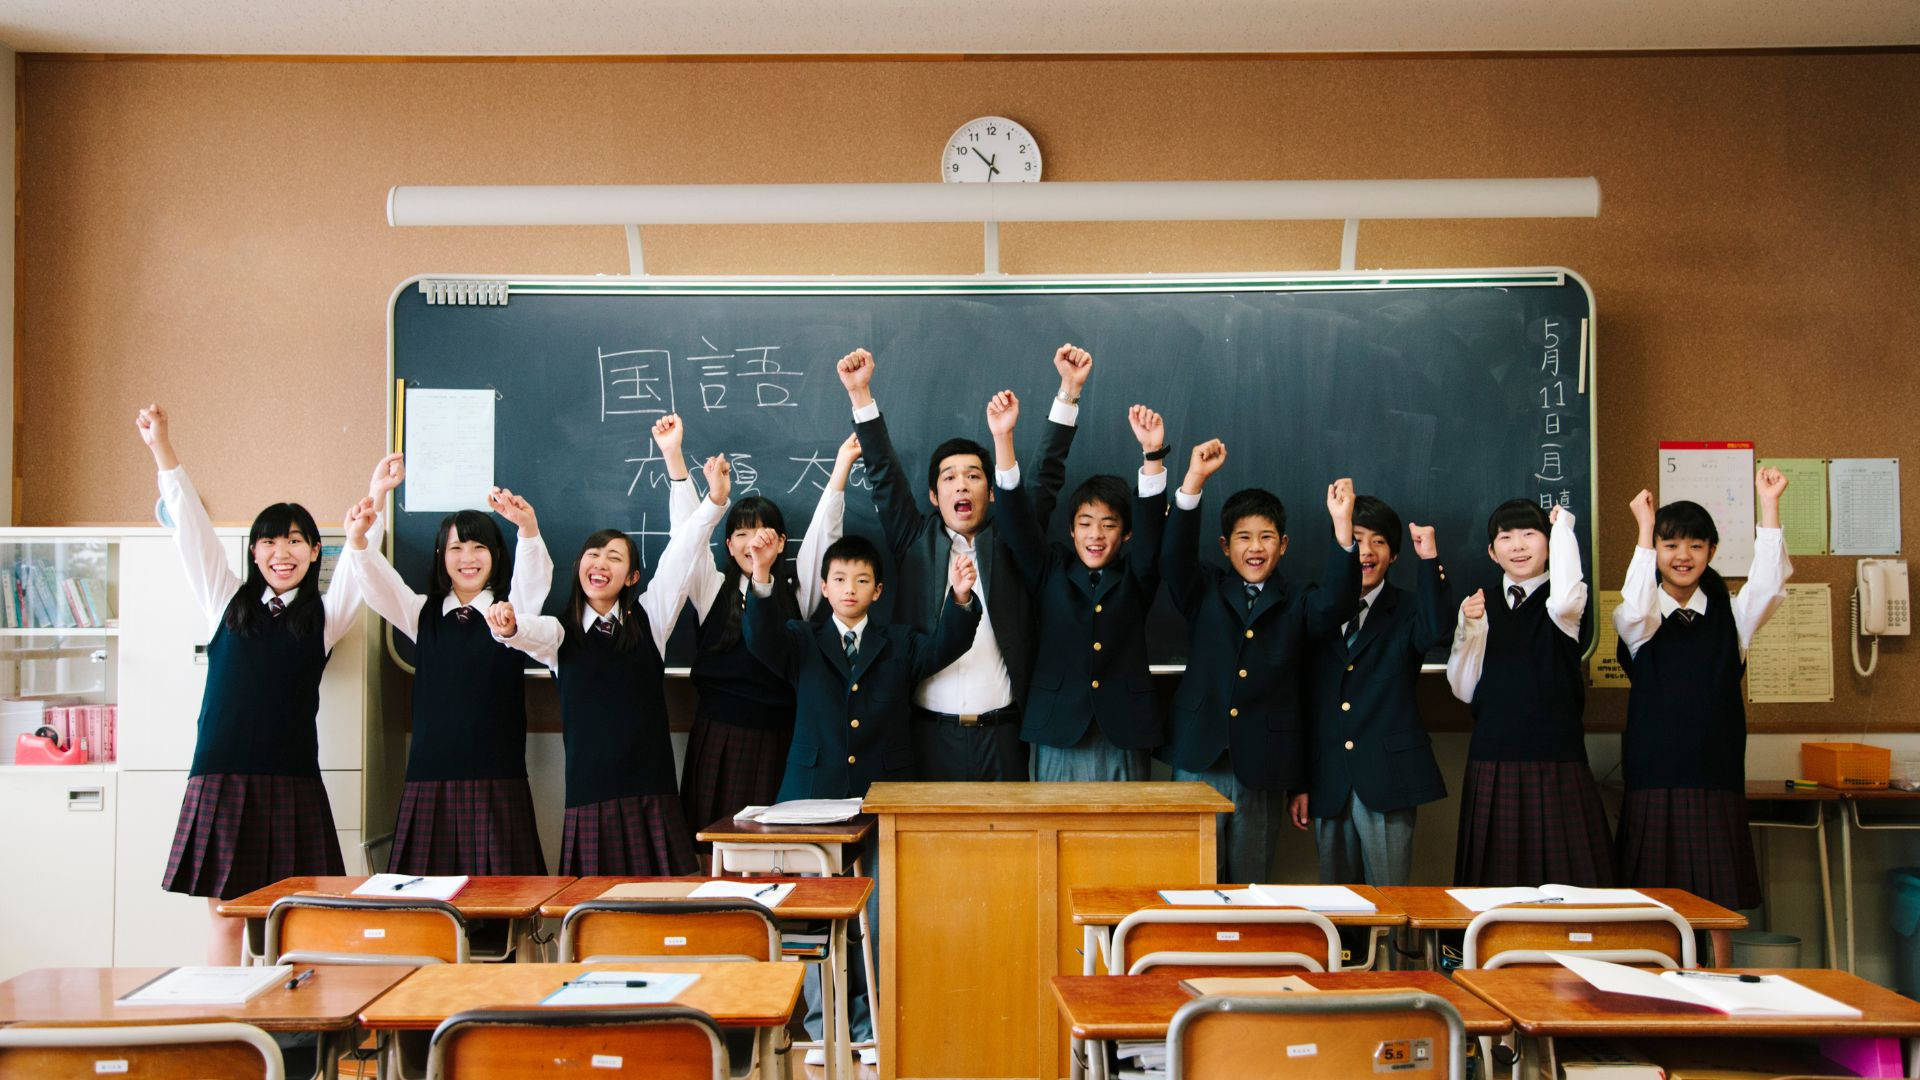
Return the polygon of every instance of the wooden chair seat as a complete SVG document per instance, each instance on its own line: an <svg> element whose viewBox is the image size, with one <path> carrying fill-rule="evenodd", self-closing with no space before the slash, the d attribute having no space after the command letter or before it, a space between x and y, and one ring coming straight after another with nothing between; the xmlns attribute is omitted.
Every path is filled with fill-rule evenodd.
<svg viewBox="0 0 1920 1080"><path fill-rule="evenodd" d="M1436 995L1413 990L1333 991L1295 995L1200 996L1182 1006L1172 1019L1166 1039L1169 1080L1203 1080L1216 1077L1311 1078L1393 1075L1390 1066L1405 1065L1418 1069L1408 1075L1463 1080L1465 1073L1465 1034L1462 1019L1450 1003Z"/></svg>
<svg viewBox="0 0 1920 1080"><path fill-rule="evenodd" d="M429 899L392 900L370 897L345 897L296 894L278 899L268 911L264 959L268 964L286 962L347 963L466 963L469 958L468 923L456 908L444 901Z"/></svg>
<svg viewBox="0 0 1920 1080"><path fill-rule="evenodd" d="M20 1024L0 1030L0 1078L33 1078L37 1080L90 1080L101 1075L124 1075L145 1080L254 1080L285 1080L282 1054L270 1036L252 1025L231 1022L167 1023L147 1025L92 1026Z"/></svg>
<svg viewBox="0 0 1920 1080"><path fill-rule="evenodd" d="M1108 969L1114 973L1137 974L1146 970L1179 970L1183 973L1206 973L1209 967L1233 967L1235 975L1338 970L1342 950L1336 928L1322 915L1303 909L1284 908L1236 910L1171 908L1145 908L1124 918L1114 932Z"/></svg>
<svg viewBox="0 0 1920 1080"><path fill-rule="evenodd" d="M562 921L559 962L586 962L609 959L776 961L783 957L779 932L766 908L747 900L728 899L695 901L595 900L573 906Z"/></svg>
<svg viewBox="0 0 1920 1080"><path fill-rule="evenodd" d="M727 1080L729 1054L716 1022L706 1013L682 1006L574 1009L474 1009L455 1014L442 1022L432 1035L427 1066L428 1080L513 1080L541 1076L579 1076L585 1078L647 1077L651 1080Z"/></svg>

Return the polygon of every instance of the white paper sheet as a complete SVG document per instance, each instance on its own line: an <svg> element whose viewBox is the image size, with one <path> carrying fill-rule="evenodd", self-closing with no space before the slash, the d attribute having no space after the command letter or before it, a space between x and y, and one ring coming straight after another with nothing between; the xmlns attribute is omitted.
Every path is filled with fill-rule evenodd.
<svg viewBox="0 0 1920 1080"><path fill-rule="evenodd" d="M409 388L406 392L404 418L406 470L403 492L405 509L410 512L440 512L467 509L485 510L494 478L495 391L491 389L467 390Z"/></svg>
<svg viewBox="0 0 1920 1080"><path fill-rule="evenodd" d="M1834 697L1833 647L1831 629L1832 607L1831 584L1823 583L1787 584L1785 600L1765 625L1755 634L1748 655L1747 678L1750 702L1831 702Z"/></svg>
<svg viewBox="0 0 1920 1080"><path fill-rule="evenodd" d="M1659 973L1571 954L1549 953L1550 957L1599 990L1699 1006L1727 1014L1861 1017L1861 1011L1779 975L1756 976L1749 981L1738 975L1709 972L1666 971Z"/></svg>
<svg viewBox="0 0 1920 1080"><path fill-rule="evenodd" d="M1165 903L1182 906L1257 906L1261 903L1248 888L1225 889L1176 890L1168 889L1159 890L1159 895Z"/></svg>
<svg viewBox="0 0 1920 1080"><path fill-rule="evenodd" d="M747 807L735 816L735 820L747 820L765 824L830 824L849 820L859 813L863 800L858 797L844 799L814 799L792 800L767 807Z"/></svg>
<svg viewBox="0 0 1920 1080"><path fill-rule="evenodd" d="M277 984L285 984L294 969L290 964L271 967L220 967L186 966L176 968L119 999L117 1005L240 1005Z"/></svg>
<svg viewBox="0 0 1920 1080"><path fill-rule="evenodd" d="M1535 887L1452 888L1446 891L1452 898L1476 913L1514 904L1547 903L1648 905L1658 907L1667 907L1638 890L1589 888L1551 884Z"/></svg>
<svg viewBox="0 0 1920 1080"><path fill-rule="evenodd" d="M699 978L698 973L666 973L593 969L569 980L539 1003L544 1006L569 1006L659 1004L672 1001Z"/></svg>
<svg viewBox="0 0 1920 1080"><path fill-rule="evenodd" d="M1707 509L1721 536L1711 567L1725 577L1745 577L1749 572L1753 555L1755 533L1754 454L1752 442L1663 442L1659 444L1658 469L1660 479L1658 500L1661 505L1680 500L1694 501Z"/></svg>
<svg viewBox="0 0 1920 1080"><path fill-rule="evenodd" d="M1899 461L1895 458L1836 458L1829 463L1831 553L1835 555L1880 556L1894 555L1900 553Z"/></svg>
<svg viewBox="0 0 1920 1080"><path fill-rule="evenodd" d="M352 891L352 895L393 899L427 899L450 900L469 883L468 876L422 876L402 874L383 873L374 875Z"/></svg>
<svg viewBox="0 0 1920 1080"><path fill-rule="evenodd" d="M1337 913L1370 913L1376 911L1376 906L1347 887L1339 885L1297 885L1255 884L1249 888L1261 903L1274 906L1295 906L1318 912Z"/></svg>
<svg viewBox="0 0 1920 1080"><path fill-rule="evenodd" d="M702 884L686 895L690 899L736 898L750 900L770 909L775 908L791 894L796 886L791 883L770 884L750 881L740 882L713 880Z"/></svg>

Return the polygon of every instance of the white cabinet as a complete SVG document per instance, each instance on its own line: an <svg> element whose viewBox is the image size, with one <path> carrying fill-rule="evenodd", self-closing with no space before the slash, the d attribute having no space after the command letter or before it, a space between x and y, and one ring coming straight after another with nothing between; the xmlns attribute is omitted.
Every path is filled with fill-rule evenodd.
<svg viewBox="0 0 1920 1080"><path fill-rule="evenodd" d="M128 537L121 544L120 628L118 651L121 684L129 689L120 705L119 763L123 769L184 770L191 768L197 721L206 675L203 647L211 636L208 620L189 590L177 546L171 536L157 532L153 535ZM239 543L230 539L230 556L237 569Z"/></svg>
<svg viewBox="0 0 1920 1080"><path fill-rule="evenodd" d="M0 862L12 879L0 895L0 975L3 980L31 968L51 966L104 966L114 963L113 935L115 818L117 809L116 774L101 766L7 766L0 769Z"/></svg>
<svg viewBox="0 0 1920 1080"><path fill-rule="evenodd" d="M123 771L119 776L121 796L117 826L116 855L113 859L113 963L125 966L167 966L205 963L209 922L207 899L163 891L162 882L189 772Z"/></svg>

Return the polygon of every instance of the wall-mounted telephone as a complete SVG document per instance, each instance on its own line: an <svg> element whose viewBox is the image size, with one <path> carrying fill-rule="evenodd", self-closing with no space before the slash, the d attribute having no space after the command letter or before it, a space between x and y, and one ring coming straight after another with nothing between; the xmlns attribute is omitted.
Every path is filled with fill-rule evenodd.
<svg viewBox="0 0 1920 1080"><path fill-rule="evenodd" d="M1862 676L1870 676L1877 665L1878 638L1883 635L1911 635L1912 626L1907 563L1903 560L1861 559L1858 564L1856 588L1852 598L1850 643L1855 670ZM1869 660L1863 667L1859 654L1859 637L1864 634L1873 637Z"/></svg>

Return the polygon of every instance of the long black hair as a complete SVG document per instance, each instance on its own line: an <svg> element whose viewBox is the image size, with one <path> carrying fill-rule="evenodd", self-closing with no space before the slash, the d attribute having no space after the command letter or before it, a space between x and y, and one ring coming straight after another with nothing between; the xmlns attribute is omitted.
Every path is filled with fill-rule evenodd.
<svg viewBox="0 0 1920 1080"><path fill-rule="evenodd" d="M729 651L742 641L741 623L744 610L744 598L739 587L744 572L728 550L722 571L723 583L710 611L701 614L699 650L702 654ZM727 539L740 529L771 528L785 539L787 532L783 514L777 504L762 496L748 496L736 502L730 510L724 524ZM772 572L774 582L771 602L777 606L782 619L791 620L806 617L799 610L797 594L798 584L794 572L784 559L777 559Z"/></svg>
<svg viewBox="0 0 1920 1080"><path fill-rule="evenodd" d="M512 581L512 553L506 546L500 529L489 514L470 509L462 509L443 518L436 535L424 613L438 614L446 596L453 591L451 578L446 568L445 557L446 548L451 541L478 541L488 549L491 555L491 571L485 587L492 591L496 601L508 599L502 584Z"/></svg>
<svg viewBox="0 0 1920 1080"><path fill-rule="evenodd" d="M262 540L298 535L308 541L317 556L321 548L321 537L313 516L298 503L274 503L260 511L249 530L246 554L246 575L240 588L229 602L221 620L230 632L257 637L266 627L270 618L262 596L269 586L253 557L254 546ZM280 617L287 620L295 637L322 633L325 617L318 580L319 561L317 557L309 565L297 584L298 593Z"/></svg>
<svg viewBox="0 0 1920 1080"><path fill-rule="evenodd" d="M590 534L583 543L573 565L572 582L564 633L569 636L584 634L583 622L590 606L580 579L580 564L587 552L604 547L617 540L625 544L629 560L628 574L634 574L640 569L639 550L633 539L619 529L603 529ZM634 584L622 586L615 605L618 625L614 638L614 649L620 652L633 651L643 640L641 619L634 617L641 585L636 577Z"/></svg>

